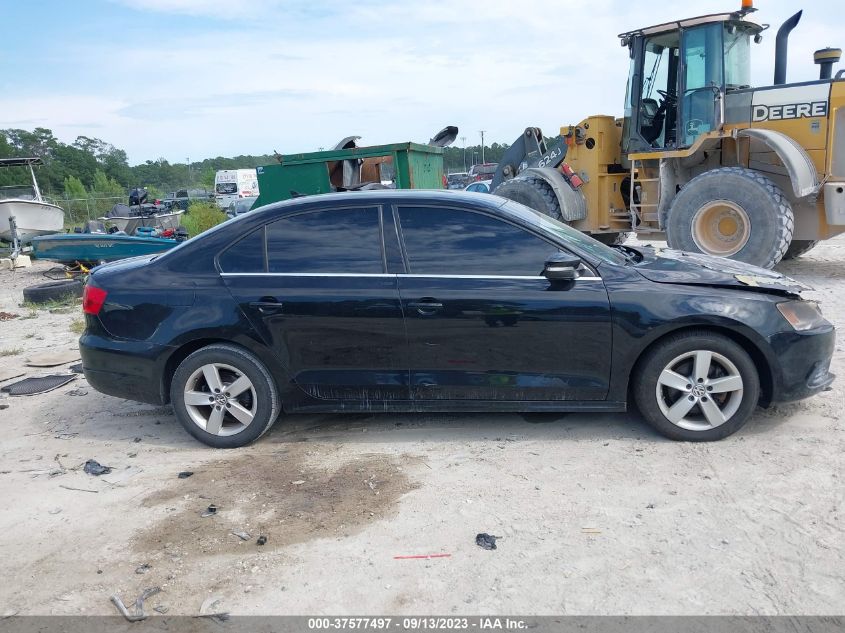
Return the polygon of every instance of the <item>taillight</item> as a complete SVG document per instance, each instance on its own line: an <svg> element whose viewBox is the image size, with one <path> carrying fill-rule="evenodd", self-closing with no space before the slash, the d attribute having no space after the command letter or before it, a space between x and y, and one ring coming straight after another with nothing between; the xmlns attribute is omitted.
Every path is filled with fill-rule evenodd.
<svg viewBox="0 0 845 633"><path fill-rule="evenodd" d="M86 284L84 288L82 305L84 314L98 315L104 303L107 296L107 291L101 288L87 284Z"/></svg>

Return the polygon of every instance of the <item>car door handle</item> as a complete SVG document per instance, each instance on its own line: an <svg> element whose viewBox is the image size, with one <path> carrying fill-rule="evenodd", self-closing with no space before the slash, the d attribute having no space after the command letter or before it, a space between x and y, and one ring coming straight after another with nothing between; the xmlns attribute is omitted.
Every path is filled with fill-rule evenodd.
<svg viewBox="0 0 845 633"><path fill-rule="evenodd" d="M416 309L419 314L424 315L432 315L443 308L443 304L433 299L425 298L415 302L410 302L407 304L409 308Z"/></svg>
<svg viewBox="0 0 845 633"><path fill-rule="evenodd" d="M263 297L258 301L250 302L250 307L257 309L262 314L270 314L280 312L283 308L283 304L275 298L267 297Z"/></svg>

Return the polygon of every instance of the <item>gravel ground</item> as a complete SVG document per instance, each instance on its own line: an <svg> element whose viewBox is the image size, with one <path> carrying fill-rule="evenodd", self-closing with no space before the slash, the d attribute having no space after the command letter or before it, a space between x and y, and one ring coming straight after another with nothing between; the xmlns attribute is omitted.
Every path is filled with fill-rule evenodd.
<svg viewBox="0 0 845 633"><path fill-rule="evenodd" d="M168 407L154 407L100 395L81 378L44 395L3 399L0 414L0 557L8 580L0 585L0 614L117 614L108 597L117 592L128 605L148 586L163 589L146 604L171 614L198 614L201 609L246 614L836 614L845 602L842 514L845 382L810 400L757 413L739 434L710 445L674 443L657 436L636 414L592 415L337 415L284 417L257 445L230 452L207 449L182 432ZM79 309L33 310L21 306L22 287L40 281L45 263L30 269L0 273L0 310L20 315L0 323L0 368L38 376L51 371L24 367L25 358L37 352L74 349ZM798 261L781 264L782 271L815 287L807 296L822 300L824 314L841 328L845 320L845 237L824 243ZM478 532L500 536L497 550L485 551L474 543ZM113 468L98 478L82 472L88 458ZM845 375L845 357L839 344L832 370ZM215 516L200 516L211 503L219 507ZM439 554L437 558L395 558Z"/></svg>

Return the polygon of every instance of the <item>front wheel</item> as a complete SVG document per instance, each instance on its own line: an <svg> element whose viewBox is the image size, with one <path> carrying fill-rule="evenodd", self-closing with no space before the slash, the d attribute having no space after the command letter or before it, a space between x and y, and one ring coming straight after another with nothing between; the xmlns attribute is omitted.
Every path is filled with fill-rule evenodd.
<svg viewBox="0 0 845 633"><path fill-rule="evenodd" d="M191 354L178 366L171 384L170 395L176 417L185 429L199 441L216 448L234 448L246 445L256 440L268 430L278 416L280 409L276 385L266 367L252 354L237 346L214 343Z"/></svg>
<svg viewBox="0 0 845 633"><path fill-rule="evenodd" d="M791 242L794 228L794 215L790 203L778 186L760 173L741 167L724 167L700 174L683 186L672 202L666 223L667 239L671 248L725 257L770 269L783 258Z"/></svg>
<svg viewBox="0 0 845 633"><path fill-rule="evenodd" d="M710 441L724 438L739 430L747 421L758 403L760 391L759 378L755 365L745 350L732 340L720 335L703 331L681 333L660 341L646 353L635 369L634 384L634 397L638 407L645 418L656 430L670 439L688 441Z"/></svg>

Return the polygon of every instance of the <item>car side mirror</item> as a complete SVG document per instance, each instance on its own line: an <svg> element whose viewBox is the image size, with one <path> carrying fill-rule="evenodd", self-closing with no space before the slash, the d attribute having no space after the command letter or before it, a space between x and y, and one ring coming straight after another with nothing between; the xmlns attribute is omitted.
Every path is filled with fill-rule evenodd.
<svg viewBox="0 0 845 633"><path fill-rule="evenodd" d="M578 278L579 274L578 268L581 264L581 259L573 255L562 253L558 253L548 258L544 265L543 276L552 281L573 281Z"/></svg>

